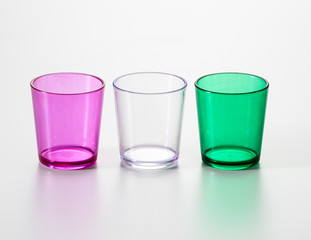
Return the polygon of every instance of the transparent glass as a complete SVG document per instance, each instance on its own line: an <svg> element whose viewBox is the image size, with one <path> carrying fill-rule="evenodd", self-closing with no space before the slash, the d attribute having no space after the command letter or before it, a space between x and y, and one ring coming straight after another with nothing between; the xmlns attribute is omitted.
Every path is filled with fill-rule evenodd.
<svg viewBox="0 0 311 240"><path fill-rule="evenodd" d="M180 77L171 74L152 72L144 72L140 73L134 73L125 75L118 78L113 82L116 104L116 111L119 134L119 141L121 161L123 165L133 168L144 169L159 169L170 168L176 166L179 153L179 148L185 91L187 84L185 80Z"/></svg>
<svg viewBox="0 0 311 240"><path fill-rule="evenodd" d="M41 76L31 81L31 86L38 150L40 162L46 166L52 168L68 170L81 169L93 166L97 158L99 134L105 83L97 77L85 74L75 73L55 73Z"/></svg>
<svg viewBox="0 0 311 240"><path fill-rule="evenodd" d="M213 167L222 169L235 170L249 168L259 163L264 126L265 113L268 90L269 85L267 81L260 77L253 75L242 73L217 73L201 77L195 82L196 93L200 140L202 159L204 163Z"/></svg>

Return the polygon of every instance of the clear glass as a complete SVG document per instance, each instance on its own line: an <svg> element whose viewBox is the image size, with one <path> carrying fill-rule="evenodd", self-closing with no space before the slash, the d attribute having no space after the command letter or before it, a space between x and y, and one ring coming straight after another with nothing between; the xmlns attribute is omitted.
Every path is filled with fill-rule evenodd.
<svg viewBox="0 0 311 240"><path fill-rule="evenodd" d="M97 158L99 133L105 84L100 78L86 74L76 73L55 73L41 76L31 81L31 86L38 150L40 162L46 166L52 168L68 170L81 169L93 166Z"/></svg>
<svg viewBox="0 0 311 240"><path fill-rule="evenodd" d="M170 168L176 166L179 154L179 149L184 99L187 84L185 80L180 77L171 74L152 72L144 72L140 73L134 73L125 75L118 78L113 82L116 104L116 111L119 133L119 141L121 161L123 165L133 168L144 169L159 169Z"/></svg>
<svg viewBox="0 0 311 240"><path fill-rule="evenodd" d="M248 168L256 165L259 161L260 157L265 115L266 104L269 85L267 81L260 77L253 75L242 73L217 73L201 77L195 82L196 93L200 140L202 159L204 163L213 167L222 169L235 170Z"/></svg>

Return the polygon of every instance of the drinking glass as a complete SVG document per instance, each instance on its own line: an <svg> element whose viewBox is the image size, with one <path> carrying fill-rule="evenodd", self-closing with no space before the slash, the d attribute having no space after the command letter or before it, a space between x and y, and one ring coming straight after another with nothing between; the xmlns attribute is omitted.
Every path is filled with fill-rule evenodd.
<svg viewBox="0 0 311 240"><path fill-rule="evenodd" d="M51 168L68 170L81 169L93 166L96 162L98 150L98 143L104 91L105 83L99 78L91 75L79 73L54 73L38 77L31 81L31 87L38 149L39 159L42 164Z"/></svg>
<svg viewBox="0 0 311 240"><path fill-rule="evenodd" d="M175 75L171 74L156 72L140 72L125 75L116 79L113 83L115 95L116 111L119 134L119 141L121 161L124 166L140 169L161 169L170 168L176 166L179 154L179 148L185 91L187 84L184 79Z"/></svg>
<svg viewBox="0 0 311 240"><path fill-rule="evenodd" d="M259 162L261 150L267 97L269 84L265 79L254 75L242 73L219 73L207 75L200 78L195 82L197 105L202 160L206 164L216 168L232 170L244 169L254 166Z"/></svg>

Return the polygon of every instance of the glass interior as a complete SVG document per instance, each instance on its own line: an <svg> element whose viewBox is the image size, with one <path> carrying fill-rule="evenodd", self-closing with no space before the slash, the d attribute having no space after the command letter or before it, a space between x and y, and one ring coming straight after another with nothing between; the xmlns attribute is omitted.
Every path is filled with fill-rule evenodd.
<svg viewBox="0 0 311 240"><path fill-rule="evenodd" d="M187 84L186 81L179 77L174 75L163 73L157 73L149 72L151 73L145 72L147 73L135 73L122 76L116 79L113 84L117 88L124 91L136 93L147 94L152 94L167 93L176 91L185 88Z"/></svg>
<svg viewBox="0 0 311 240"><path fill-rule="evenodd" d="M100 79L94 76L78 73L56 73L54 74L50 74L41 76L35 79L31 82L31 86L36 89L40 91L59 94L75 94L91 92L99 89L104 87L104 82Z"/></svg>
<svg viewBox="0 0 311 240"><path fill-rule="evenodd" d="M196 86L206 91L218 93L231 94L238 94L249 93L261 90L268 86L268 82L261 78L257 76L243 73L216 73L218 74L213 74L205 76L201 78L196 82Z"/></svg>

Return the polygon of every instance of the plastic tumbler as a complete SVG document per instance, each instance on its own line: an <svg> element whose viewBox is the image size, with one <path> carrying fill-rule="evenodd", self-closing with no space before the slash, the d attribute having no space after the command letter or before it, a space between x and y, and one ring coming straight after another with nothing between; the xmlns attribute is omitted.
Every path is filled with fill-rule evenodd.
<svg viewBox="0 0 311 240"><path fill-rule="evenodd" d="M254 166L259 162L260 157L265 115L266 104L269 85L267 81L260 77L254 75L242 73L217 73L204 76L195 81L200 140L202 159L204 163L213 167L221 169L233 170L244 169Z"/></svg>
<svg viewBox="0 0 311 240"><path fill-rule="evenodd" d="M99 133L105 84L100 78L90 75L78 73L55 73L41 76L31 81L31 86L38 150L39 158L41 163L51 168L70 170L81 169L93 166L97 158Z"/></svg>
<svg viewBox="0 0 311 240"><path fill-rule="evenodd" d="M161 169L170 168L176 166L178 160L183 108L185 91L187 84L183 78L171 74L155 72L142 72L140 73L134 73L125 75L118 78L113 82L115 93L116 111L119 134L119 141L121 161L122 165L132 168L141 169Z"/></svg>

